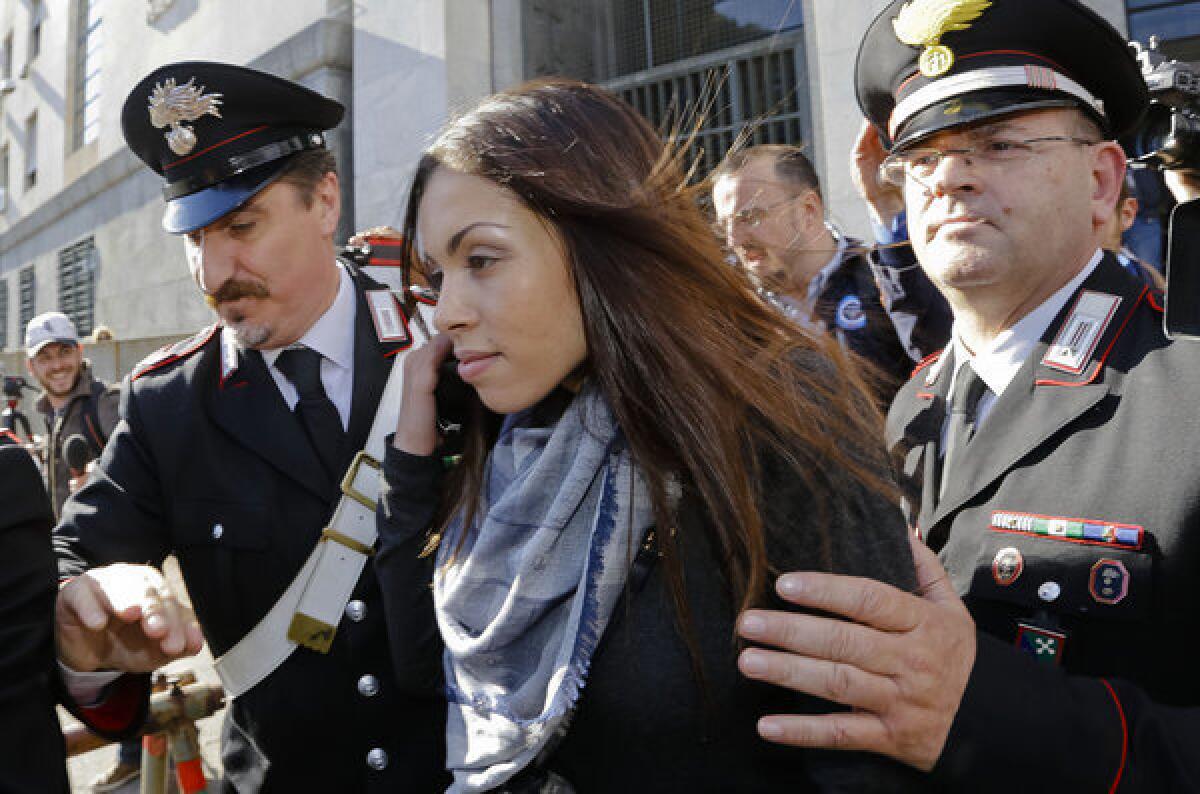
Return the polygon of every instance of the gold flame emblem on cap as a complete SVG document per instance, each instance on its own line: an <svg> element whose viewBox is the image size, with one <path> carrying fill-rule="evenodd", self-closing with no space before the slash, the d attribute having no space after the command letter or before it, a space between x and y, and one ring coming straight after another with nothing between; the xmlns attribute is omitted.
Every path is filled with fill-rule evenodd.
<svg viewBox="0 0 1200 794"><path fill-rule="evenodd" d="M988 0L914 0L903 6L898 15L892 21L896 36L902 43L915 47L924 47L918 62L921 74L930 78L938 77L949 71L956 58L950 48L940 44L941 37L949 32L966 30L992 3Z"/></svg>
<svg viewBox="0 0 1200 794"><path fill-rule="evenodd" d="M165 136L171 150L181 157L190 153L195 147L197 140L194 130L182 123L196 120L205 115L221 116L219 109L222 93L205 94L203 86L195 86L195 77L178 86L174 78L168 78L161 84L156 84L150 97L148 108L152 125L157 128L170 127Z"/></svg>

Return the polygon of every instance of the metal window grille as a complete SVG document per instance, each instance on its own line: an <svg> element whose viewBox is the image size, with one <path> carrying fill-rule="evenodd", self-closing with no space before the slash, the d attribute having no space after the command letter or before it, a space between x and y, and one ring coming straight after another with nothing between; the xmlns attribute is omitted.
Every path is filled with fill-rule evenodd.
<svg viewBox="0 0 1200 794"><path fill-rule="evenodd" d="M101 0L76 0L76 38L74 56L74 87L73 102L72 147L76 148L96 140L99 129L101 56L102 38L100 34L102 25Z"/></svg>
<svg viewBox="0 0 1200 794"><path fill-rule="evenodd" d="M73 321L79 334L83 336L91 333L94 321L95 269L96 253L93 238L89 238L58 251L59 309Z"/></svg>
<svg viewBox="0 0 1200 794"><path fill-rule="evenodd" d="M797 28L802 24L802 0L607 0L606 6L611 32L612 77L618 76L656 67L738 45Z"/></svg>
<svg viewBox="0 0 1200 794"><path fill-rule="evenodd" d="M607 85L640 111L670 139L689 135L695 127L697 133L691 144L691 156L699 162L698 178L714 169L736 141L797 144L811 140L811 107L808 94L802 35L797 33L780 40L769 40L704 58L611 81Z"/></svg>
<svg viewBox="0 0 1200 794"><path fill-rule="evenodd" d="M9 297L9 286L7 280L0 280L0 350L7 349L8 345Z"/></svg>
<svg viewBox="0 0 1200 794"><path fill-rule="evenodd" d="M35 298L36 294L35 271L33 267L29 266L20 271L19 278L19 326L22 330L26 328L29 322L35 315Z"/></svg>

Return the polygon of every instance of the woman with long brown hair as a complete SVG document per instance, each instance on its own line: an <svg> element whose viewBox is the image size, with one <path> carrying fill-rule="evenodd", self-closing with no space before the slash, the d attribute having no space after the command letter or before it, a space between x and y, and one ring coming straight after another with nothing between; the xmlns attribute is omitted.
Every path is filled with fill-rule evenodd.
<svg viewBox="0 0 1200 794"><path fill-rule="evenodd" d="M407 356L402 414L388 455L377 570L384 588L399 674L422 667L406 656L404 627L417 596L404 588L424 541L437 548L433 600L445 646L448 762L456 791L636 791L899 790L910 774L887 760L852 754L822 755L768 745L754 731L763 713L832 708L738 676L733 617L747 606L775 603L768 584L778 569L837 570L913 586L912 559L887 477L879 419L866 388L833 347L803 334L760 300L742 274L727 265L688 187L681 159L631 107L599 88L554 79L495 95L447 127L418 164L403 229L415 261L439 296L433 342ZM445 470L439 450L435 386L451 349L470 392L461 463Z"/></svg>

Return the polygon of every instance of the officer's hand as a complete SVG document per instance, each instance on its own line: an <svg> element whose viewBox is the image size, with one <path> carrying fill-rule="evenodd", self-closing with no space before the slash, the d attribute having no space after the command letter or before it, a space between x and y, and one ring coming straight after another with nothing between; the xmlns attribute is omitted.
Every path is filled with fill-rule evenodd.
<svg viewBox="0 0 1200 794"><path fill-rule="evenodd" d="M852 151L852 178L859 194L867 204L874 221L880 225L887 227L904 208L904 201L901 189L882 180L879 173L880 166L887 155L876 129L868 122L864 121Z"/></svg>
<svg viewBox="0 0 1200 794"><path fill-rule="evenodd" d="M203 645L202 633L191 611L172 594L158 569L143 565L116 564L91 570L67 582L58 593L55 618L58 658L74 671L115 670L130 672L149 672L177 658L194 655Z"/></svg>
<svg viewBox="0 0 1200 794"><path fill-rule="evenodd" d="M404 377L402 399L397 429L393 441L395 447L410 454L424 456L433 454L439 441L436 423L437 412L434 391L438 383L438 368L451 352L452 343L448 335L438 334L427 344L408 353L404 360Z"/></svg>
<svg viewBox="0 0 1200 794"><path fill-rule="evenodd" d="M774 715L760 719L759 734L771 741L797 746L870 751L889 756L923 771L929 771L940 756L975 660L976 647L974 623L935 555L918 540L913 539L913 551L923 598L870 579L819 573L794 573L781 576L776 587L782 598L803 607L846 617L849 621L796 613L754 610L742 614L737 631L746 638L781 650L746 649L738 659L742 674L852 707L854 711L820 715Z"/></svg>

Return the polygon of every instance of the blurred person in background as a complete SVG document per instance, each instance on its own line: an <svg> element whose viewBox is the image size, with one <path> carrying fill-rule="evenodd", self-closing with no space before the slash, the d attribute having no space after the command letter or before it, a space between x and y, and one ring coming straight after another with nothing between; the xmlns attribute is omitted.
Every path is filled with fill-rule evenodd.
<svg viewBox="0 0 1200 794"><path fill-rule="evenodd" d="M816 171L799 146L767 144L733 150L712 175L712 197L718 228L724 241L759 285L765 298L798 324L814 332L831 334L845 348L871 363L880 379L878 387L884 407L917 362L946 343L951 315L943 297L927 283L906 246L886 252L887 261L873 260L862 242L848 237L828 221ZM860 181L860 190L870 205L881 199L866 192Z"/></svg>
<svg viewBox="0 0 1200 794"><path fill-rule="evenodd" d="M83 356L83 350L74 323L62 312L48 312L30 319L25 332L25 343L28 371L43 390L34 403L44 419L46 428L42 451L47 483L56 517L61 515L63 504L73 490L72 481L84 476L84 469L72 471L63 452L67 439L77 435L85 440L88 463L99 457L118 420L119 386L105 384L94 377L90 364Z"/></svg>

